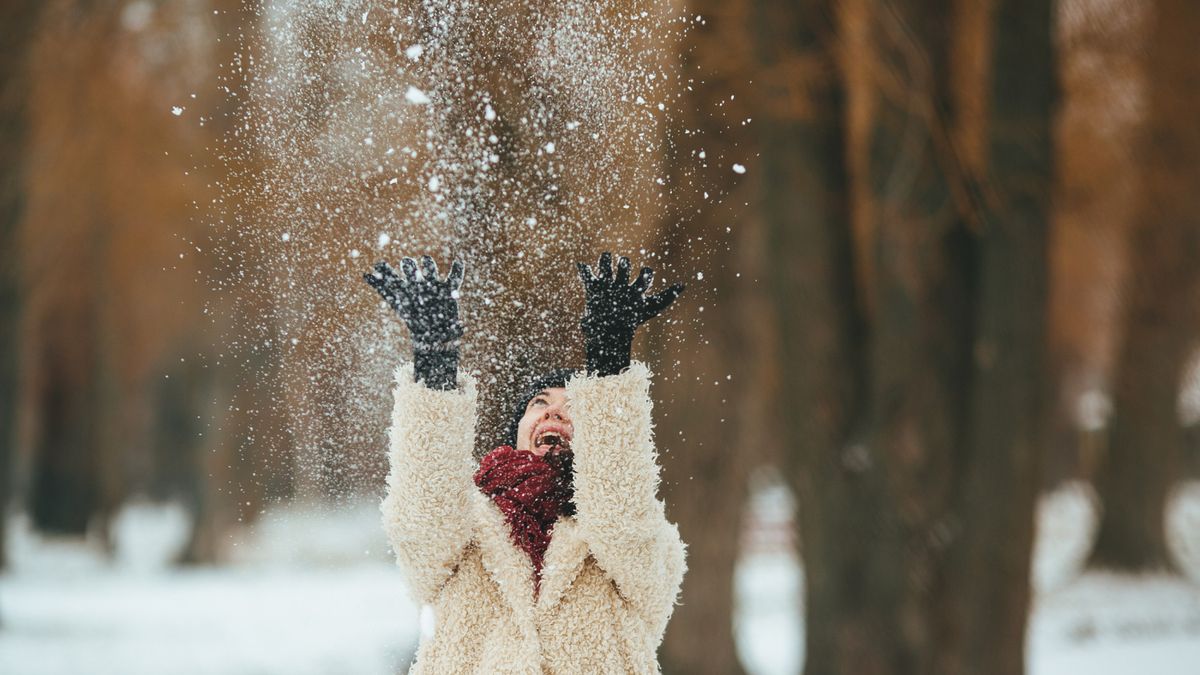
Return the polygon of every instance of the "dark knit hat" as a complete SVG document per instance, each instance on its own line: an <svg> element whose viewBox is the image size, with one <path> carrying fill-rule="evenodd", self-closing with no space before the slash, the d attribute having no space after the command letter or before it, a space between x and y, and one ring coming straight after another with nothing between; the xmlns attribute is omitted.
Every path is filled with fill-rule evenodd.
<svg viewBox="0 0 1200 675"><path fill-rule="evenodd" d="M516 447L518 428L521 420L525 413L528 402L544 389L564 387L574 373L572 369L558 368L535 376L529 379L521 390L521 395L517 398L504 443L514 448Z"/></svg>

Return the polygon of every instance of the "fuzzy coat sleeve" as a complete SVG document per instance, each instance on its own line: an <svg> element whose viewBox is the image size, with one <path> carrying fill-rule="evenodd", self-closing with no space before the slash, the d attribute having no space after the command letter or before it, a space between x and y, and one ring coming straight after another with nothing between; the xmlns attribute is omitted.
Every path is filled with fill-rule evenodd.
<svg viewBox="0 0 1200 675"><path fill-rule="evenodd" d="M406 575L411 593L420 602L431 603L445 582L455 570L471 537L469 521L469 495L473 489L471 456L476 418L476 391L474 379L459 374L458 389L449 391L434 390L414 381L412 364L406 364L396 370L393 414L389 437L389 470L386 496L381 505L384 527L396 556L397 563Z"/></svg>
<svg viewBox="0 0 1200 675"><path fill-rule="evenodd" d="M652 436L650 373L646 366L636 362L623 373L604 377L578 376L566 385L574 432L575 501L580 529L596 562L615 582L619 595L635 613L641 616L652 634L660 638L673 610L686 567L685 548L674 525L666 520L663 503L656 497L661 475Z"/></svg>

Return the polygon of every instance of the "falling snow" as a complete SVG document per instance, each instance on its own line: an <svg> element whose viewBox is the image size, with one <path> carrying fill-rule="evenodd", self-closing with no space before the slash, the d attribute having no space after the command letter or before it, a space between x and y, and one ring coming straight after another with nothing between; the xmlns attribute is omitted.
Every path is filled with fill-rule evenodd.
<svg viewBox="0 0 1200 675"><path fill-rule="evenodd" d="M406 330L360 279L376 261L429 253L445 271L456 256L468 265L460 307L467 332L462 345L464 367L492 377L543 343L561 341L562 325L575 333L582 301L572 263L611 249L656 267L656 284L704 275L667 266L655 234L677 194L706 195L713 186L698 183L705 156L701 152L695 170L665 171L664 162L685 115L684 98L698 73L685 70L680 45L698 19L667 0L628 2L569 0L520 11L467 0L435 0L406 4L353 0L290 0L263 5L261 46L226 65L230 84L246 78L220 159L230 168L218 203L228 208L209 245L227 264L208 281L219 298L204 309L216 321L226 321L228 354L251 370L247 381L300 382L303 389L276 395L289 412L289 434L299 442L297 471L329 474L340 465L329 448L376 447L384 439L390 371L409 353ZM529 306L523 287L532 279L566 288L555 306ZM525 313L538 317L511 339L506 323ZM703 332L702 318L670 325L677 334ZM701 299L713 291L695 283L688 295ZM228 306L253 308L234 317ZM279 361L280 374L260 370Z"/></svg>

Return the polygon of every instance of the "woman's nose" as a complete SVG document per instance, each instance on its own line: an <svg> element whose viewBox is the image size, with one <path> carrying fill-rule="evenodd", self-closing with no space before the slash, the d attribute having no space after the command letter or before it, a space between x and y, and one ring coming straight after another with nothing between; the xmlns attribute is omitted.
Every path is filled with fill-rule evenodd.
<svg viewBox="0 0 1200 675"><path fill-rule="evenodd" d="M566 418L561 408L557 406L551 406L543 413L543 419L565 421Z"/></svg>

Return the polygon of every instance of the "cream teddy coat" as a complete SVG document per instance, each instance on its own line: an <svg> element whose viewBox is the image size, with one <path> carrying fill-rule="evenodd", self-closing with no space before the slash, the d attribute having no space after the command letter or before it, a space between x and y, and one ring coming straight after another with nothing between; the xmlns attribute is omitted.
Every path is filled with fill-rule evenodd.
<svg viewBox="0 0 1200 675"><path fill-rule="evenodd" d="M387 495L382 504L384 525L415 600L434 606L435 627L431 637L420 644L411 674L594 674L659 673L656 651L673 610L685 570L685 549L676 527L665 519L663 503L655 497L660 477L653 444L648 369L638 362L621 374L602 377L578 375L567 383L568 409L574 425L575 516L558 519L546 554L539 595L535 596L532 564L527 554L513 544L502 512L473 485L474 463L471 456L476 416L476 388L472 377L460 375L457 391L436 391L414 382L411 364L397 369Z"/></svg>

